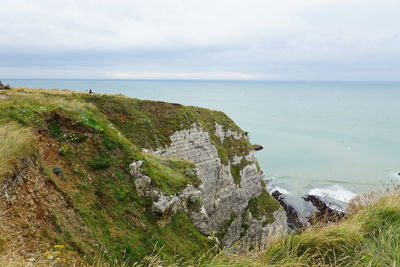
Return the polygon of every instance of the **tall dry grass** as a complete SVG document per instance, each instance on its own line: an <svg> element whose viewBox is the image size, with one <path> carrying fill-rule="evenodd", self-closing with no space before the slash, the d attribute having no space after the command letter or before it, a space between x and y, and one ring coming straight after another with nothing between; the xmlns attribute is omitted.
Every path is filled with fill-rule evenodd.
<svg viewBox="0 0 400 267"><path fill-rule="evenodd" d="M255 250L242 254L234 254L223 252L216 256L210 263L202 266L255 266L352 266L400 266L400 190L388 191L380 198L374 193L369 199L366 195L357 208L353 202L352 213L344 220L328 225L317 225L306 229L300 233L292 233L273 242L268 246L260 250Z"/></svg>
<svg viewBox="0 0 400 267"><path fill-rule="evenodd" d="M31 152L34 148L35 140L36 138L33 132L28 128L24 128L14 123L9 123L0 125L0 184L3 179L5 174L12 170L17 161L19 157L27 154Z"/></svg>
<svg viewBox="0 0 400 267"><path fill-rule="evenodd" d="M92 264L78 263L69 266L76 266L115 267L119 266L126 267L131 266L140 267L149 266L154 267L158 266L169 267L187 266L200 267L219 267L238 266L242 267L281 266L384 266L400 266L400 191L395 191L359 209L353 214L341 221L328 225L317 225L306 229L300 233L292 233L286 236L277 237L271 244L241 253L232 253L227 250L220 253L213 258L204 260L194 259L190 261L178 261L174 263L165 262L156 251L141 262L136 263L126 262L122 263L110 261L106 256L101 254L92 260ZM4 260L0 257L0 266L19 266L20 261L9 257ZM42 266L55 266L44 260Z"/></svg>

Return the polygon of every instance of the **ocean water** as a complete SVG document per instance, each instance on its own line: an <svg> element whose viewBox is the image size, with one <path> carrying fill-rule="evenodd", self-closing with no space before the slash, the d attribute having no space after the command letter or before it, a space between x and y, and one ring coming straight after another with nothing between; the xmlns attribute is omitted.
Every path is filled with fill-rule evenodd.
<svg viewBox="0 0 400 267"><path fill-rule="evenodd" d="M400 83L390 82L282 82L260 81L193 81L159 80L5 80L13 86L23 86L37 88L66 88L81 91L91 89L99 93L119 93L132 97L180 103L187 105L195 105L223 111L233 119L243 130L248 131L252 142L263 145L264 149L256 153L258 160L270 181L270 190L279 189L289 197L295 199L309 192L333 198L339 201L346 201L356 194L391 186L399 180L400 164Z"/></svg>

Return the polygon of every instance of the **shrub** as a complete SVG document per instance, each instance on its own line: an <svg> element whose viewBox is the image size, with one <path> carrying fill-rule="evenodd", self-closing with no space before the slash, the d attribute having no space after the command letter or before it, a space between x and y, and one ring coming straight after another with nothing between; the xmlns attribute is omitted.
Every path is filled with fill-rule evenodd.
<svg viewBox="0 0 400 267"><path fill-rule="evenodd" d="M59 175L62 173L62 169L59 167L54 167L56 168L52 168L54 169L52 170L54 174Z"/></svg>
<svg viewBox="0 0 400 267"><path fill-rule="evenodd" d="M62 133L62 131L60 125L56 123L52 122L53 123L49 123L48 128L50 136L55 137L59 137Z"/></svg>
<svg viewBox="0 0 400 267"><path fill-rule="evenodd" d="M101 153L101 154L90 160L88 164L91 169L94 170L106 169L110 167L111 167L112 161L111 157L107 154L105 153Z"/></svg>

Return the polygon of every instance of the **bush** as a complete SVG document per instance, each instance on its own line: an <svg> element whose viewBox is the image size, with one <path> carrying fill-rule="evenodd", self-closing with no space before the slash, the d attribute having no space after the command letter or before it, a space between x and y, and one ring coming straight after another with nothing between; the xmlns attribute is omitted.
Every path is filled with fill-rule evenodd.
<svg viewBox="0 0 400 267"><path fill-rule="evenodd" d="M62 169L59 167L54 167L56 168L52 168L54 169L52 170L54 174L59 175L62 173Z"/></svg>
<svg viewBox="0 0 400 267"><path fill-rule="evenodd" d="M111 167L112 161L111 157L107 154L105 153L103 153L101 154L89 161L88 166L93 170L107 169L107 168Z"/></svg>
<svg viewBox="0 0 400 267"><path fill-rule="evenodd" d="M50 122L52 123L49 123L48 127L49 133L51 137L58 137L63 133L61 127L58 123Z"/></svg>

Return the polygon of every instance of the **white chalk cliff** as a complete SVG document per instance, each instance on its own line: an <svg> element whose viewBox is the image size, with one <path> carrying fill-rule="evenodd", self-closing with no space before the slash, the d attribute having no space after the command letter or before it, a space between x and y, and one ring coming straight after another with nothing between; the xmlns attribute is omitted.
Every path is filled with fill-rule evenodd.
<svg viewBox="0 0 400 267"><path fill-rule="evenodd" d="M253 218L247 207L250 199L259 196L262 192L264 173L257 168L254 152L250 151L248 155L240 156L235 155L231 161L224 165L218 155L217 147L212 143L209 133L201 125L193 124L190 128L178 131L170 136L171 144L167 147L150 152L165 158L182 158L194 163L197 169L197 175L202 183L198 191L190 185L183 191L174 196L170 196L157 192L153 196L153 209L161 213L164 209L175 210L185 202L181 200L182 196L194 195L200 197L201 209L190 212L191 220L203 234L209 235L215 232L223 232L223 236L221 241L224 246L229 246L239 240L243 243L253 243L257 241L263 241L271 235L286 232L287 227L285 211L281 208L273 212L274 221L266 225L262 223L263 218ZM237 140L244 138L248 142L247 138L244 134L227 129L225 131L221 125L216 124L216 130L215 135L220 138L222 143L229 138L233 138ZM238 165L243 159L247 163L240 171L240 182L236 185L231 172L231 165ZM139 175L137 179L137 187L144 188L140 184L151 181L147 178ZM131 168L136 168L136 163ZM145 191L147 189L139 189Z"/></svg>

